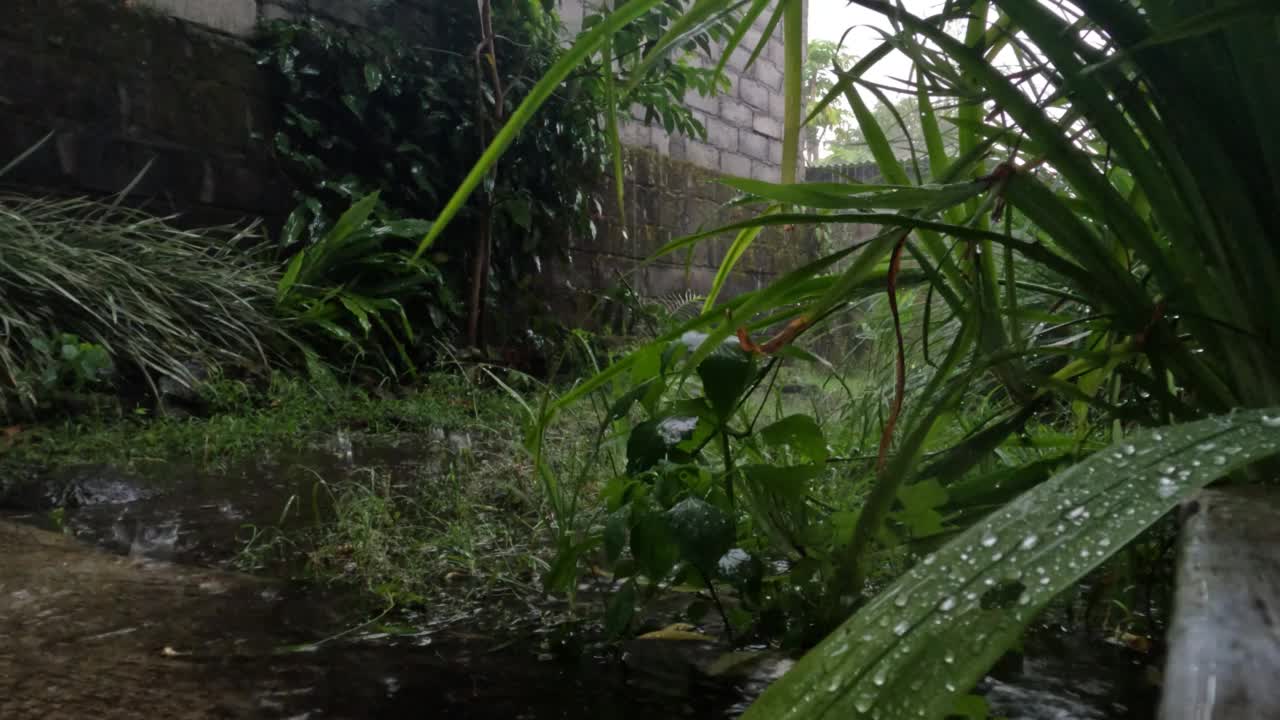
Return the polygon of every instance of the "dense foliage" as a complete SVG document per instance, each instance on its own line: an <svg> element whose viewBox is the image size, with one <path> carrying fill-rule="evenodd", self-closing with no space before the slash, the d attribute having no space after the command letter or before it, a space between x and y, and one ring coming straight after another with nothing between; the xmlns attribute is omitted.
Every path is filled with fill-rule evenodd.
<svg viewBox="0 0 1280 720"><path fill-rule="evenodd" d="M1118 554L1131 560L1142 548L1142 533L1197 488L1226 476L1237 482L1267 477L1257 462L1276 452L1280 379L1274 364L1277 208L1270 200L1280 186L1280 146L1267 126L1280 99L1261 59L1275 54L1277 9L1272 2L1247 2L1202 14L1202 2L1089 0L1074 10L1058 3L1011 0L951 2L937 15L924 19L882 0L854 0L892 20L897 33L846 69L810 114L815 118L837 96L847 99L885 185L731 183L770 209L757 219L675 241L662 252L673 252L724 232L737 233L721 271L727 273L763 225L879 224L884 232L795 270L768 288L718 304L714 287L702 317L676 328L535 413L539 429L552 423L558 407L592 397L608 408L602 453L622 442L624 463L604 485L604 519L574 515L575 503L558 506L563 558L550 580L568 588L573 565L600 543L622 578L610 618L623 617L643 589L685 578L738 589L740 607L751 608L753 587L738 582L738 567L761 567L801 597L810 582L821 604L791 606L792 618L817 618L819 631L855 613L748 712L748 717L943 717L1048 601ZM853 422L874 422L867 464L831 457L828 439L850 421L775 409L768 424L756 421L771 403L751 399L814 329L833 322L869 293L886 293L896 353L892 386ZM896 48L911 58L921 140L902 156L860 92L865 71ZM638 0L619 9L578 47L586 56L657 0ZM707 2L672 29L671 40L729 2ZM954 102L955 146L945 143L938 103ZM925 288L914 328L905 326L911 287ZM568 497L562 477L540 463L547 488ZM542 80L554 86L571 70L561 65ZM927 166L932 183L913 185L914 170ZM513 132L532 115L530 106L507 127ZM908 341L921 351L923 363L907 358ZM848 495L832 504L832 481ZM799 105L800 89L789 87L788 102ZM800 4L781 2L781 17Z"/></svg>
<svg viewBox="0 0 1280 720"><path fill-rule="evenodd" d="M527 94L529 84L561 53L557 19L534 2L494 2L492 21L497 44L496 64L476 54L482 27L475 2L457 2L438 14L439 25L422 38L390 30L380 34L336 28L316 21L279 23L271 27L262 59L277 77L283 124L273 142L317 223L331 222L350 204L374 191L382 195L377 214L385 220L435 216L449 188L456 186L483 149L495 123ZM480 232L492 239L485 265L495 270L478 297L484 304L521 295L544 262L564 255L570 237L591 235L592 192L604 165L599 99L584 88L568 88L549 103L547 112L489 178L485 195L469 208L462 224L432 256L458 297L471 285ZM399 296L414 323L430 316L434 330L457 309L433 287L419 286L419 293ZM406 238L398 246L410 249L414 244Z"/></svg>
<svg viewBox="0 0 1280 720"><path fill-rule="evenodd" d="M0 318L4 330L0 350L0 409L8 417L22 410L29 414L57 398L58 392L115 386L123 391L139 384L155 392L165 378L182 386L193 385L199 373L219 366L243 372L261 370L292 345L272 310L275 282L274 264L261 248L260 235L251 227L210 228L197 232L178 229L163 218L97 201L42 199L8 195L0 198Z"/></svg>

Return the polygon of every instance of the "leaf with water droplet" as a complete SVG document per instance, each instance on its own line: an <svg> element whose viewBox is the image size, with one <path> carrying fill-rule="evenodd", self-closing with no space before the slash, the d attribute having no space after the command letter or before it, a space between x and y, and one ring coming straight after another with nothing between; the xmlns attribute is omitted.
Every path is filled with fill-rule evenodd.
<svg viewBox="0 0 1280 720"><path fill-rule="evenodd" d="M942 717L952 711L957 695L972 687L1021 634L1026 624L1054 595L1071 586L1199 488L1254 461L1276 453L1274 430L1261 423L1261 411L1240 411L1229 424L1215 418L1161 429L1159 442L1147 431L1127 440L1135 446L1134 456L1120 468L1111 454L1122 451L1117 446L1100 451L1019 496L936 551L936 562L918 562L803 658L750 707L742 720L832 720L879 712L882 717ZM1218 455L1222 463L1192 464L1202 442L1242 448L1238 453ZM1160 492L1162 472L1168 466L1190 470L1184 480L1179 470L1171 493ZM965 598L947 613L941 607L946 596ZM873 681L883 669L885 683L880 687ZM993 533L998 539L988 547L982 540ZM910 599L904 608L897 605L900 596ZM1040 540L1052 528L1052 539ZM1008 578L1026 576L1024 583Z"/></svg>
<svg viewBox="0 0 1280 720"><path fill-rule="evenodd" d="M694 416L671 416L638 424L632 430L627 442L627 471L631 474L639 473L651 468L663 459L678 461L686 460L686 454L675 448L680 442L693 436L700 418Z"/></svg>
<svg viewBox="0 0 1280 720"><path fill-rule="evenodd" d="M707 399L712 409L721 420L727 419L737 405L741 396L755 377L757 370L753 357L739 350L731 350L709 356L698 365L697 372L702 381Z"/></svg>
<svg viewBox="0 0 1280 720"><path fill-rule="evenodd" d="M665 513L667 524L684 557L705 573L711 574L724 554L732 547L735 537L733 522L726 513L719 508L701 499L690 497L681 501Z"/></svg>

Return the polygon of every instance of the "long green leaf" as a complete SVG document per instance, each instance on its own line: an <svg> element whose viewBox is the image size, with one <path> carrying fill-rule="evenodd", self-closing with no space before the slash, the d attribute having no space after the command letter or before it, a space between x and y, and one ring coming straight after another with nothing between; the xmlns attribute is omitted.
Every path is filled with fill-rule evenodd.
<svg viewBox="0 0 1280 720"><path fill-rule="evenodd" d="M783 81L784 101L784 121L781 177L784 182L795 183L798 173L800 133L802 122L804 43L805 4L803 0L778 0L785 5L784 18L784 77Z"/></svg>
<svg viewBox="0 0 1280 720"><path fill-rule="evenodd" d="M759 698L743 717L747 720L813 720L859 718L943 718L956 700L979 680L1056 594L1070 587L1182 501L1215 480L1280 451L1280 409L1239 413L1145 432L1128 441L1099 452L1031 490L925 558L829 636Z"/></svg>
<svg viewBox="0 0 1280 720"><path fill-rule="evenodd" d="M873 192L839 195L816 188L814 184L777 184L741 178L731 178L724 181L728 185L769 200L811 208L832 209L940 209L961 203L985 191L989 185L982 180L935 186L872 186Z"/></svg>
<svg viewBox="0 0 1280 720"><path fill-rule="evenodd" d="M627 85L623 88L622 97L627 99L645 78L660 59L679 43L700 30L700 26L709 19L725 11L733 0L697 0L691 8L685 9L673 23L666 33L649 47L641 61L636 67Z"/></svg>
<svg viewBox="0 0 1280 720"><path fill-rule="evenodd" d="M725 68L732 54L739 46L747 33L768 6L771 0L753 0L752 4L744 14L737 25L722 51L722 55L715 69L715 76L717 80L723 76ZM763 34L758 46L762 47L768 42L771 32Z"/></svg>

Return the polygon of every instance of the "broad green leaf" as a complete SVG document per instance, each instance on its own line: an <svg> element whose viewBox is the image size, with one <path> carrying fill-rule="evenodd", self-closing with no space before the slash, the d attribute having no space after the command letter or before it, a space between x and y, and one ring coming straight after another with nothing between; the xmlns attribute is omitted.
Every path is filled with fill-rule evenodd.
<svg viewBox="0 0 1280 720"><path fill-rule="evenodd" d="M377 203L379 199L379 192L373 192L357 201L342 215L322 241L325 246L338 245L365 224Z"/></svg>
<svg viewBox="0 0 1280 720"><path fill-rule="evenodd" d="M738 232L733 242L721 262L703 304L703 311L708 313L715 305L717 300L733 269L741 258L758 237L765 224L756 223L744 225ZM771 208L766 211L766 216L770 213L775 212L777 208ZM659 250L655 255L665 254L663 250Z"/></svg>
<svg viewBox="0 0 1280 720"><path fill-rule="evenodd" d="M909 209L925 210L947 208L983 193L990 185L980 180L942 186L873 186L870 192L850 194L849 190L839 191L833 188L818 188L813 184L777 184L742 178L726 178L722 182L738 189L769 200L812 208L843 210L862 209L870 210Z"/></svg>
<svg viewBox="0 0 1280 720"><path fill-rule="evenodd" d="M776 465L749 465L741 468L742 475L752 485L772 495L797 500L801 500L808 489L809 483L822 473L823 467L819 465L782 466Z"/></svg>
<svg viewBox="0 0 1280 720"><path fill-rule="evenodd" d="M629 579L617 590L611 596L606 610L605 617L604 631L606 636L611 639L621 637L629 627L632 619L634 617L637 594L634 579Z"/></svg>
<svg viewBox="0 0 1280 720"><path fill-rule="evenodd" d="M713 576L717 562L733 545L735 538L734 524L729 515L717 507L701 499L689 496L665 512L666 520L683 557L692 563L709 578Z"/></svg>
<svg viewBox="0 0 1280 720"><path fill-rule="evenodd" d="M710 405L722 423L727 420L736 408L742 396L757 374L756 364L752 356L736 350L729 353L720 353L714 354L702 361L696 370L702 381L705 394Z"/></svg>
<svg viewBox="0 0 1280 720"><path fill-rule="evenodd" d="M372 328L372 324L370 320L370 313L366 305L359 298L343 292L339 297L341 303L356 320L364 334L368 336Z"/></svg>
<svg viewBox="0 0 1280 720"><path fill-rule="evenodd" d="M947 493L936 480L931 479L898 488L897 497L903 509L892 516L907 526L913 538L923 538L943 531L942 516L938 509L947 502Z"/></svg>
<svg viewBox="0 0 1280 720"><path fill-rule="evenodd" d="M573 588L577 575L578 562L586 553L595 547L599 540L594 538L575 544L567 537L560 540L558 552L548 572L543 579L544 588L549 592L569 592Z"/></svg>
<svg viewBox="0 0 1280 720"><path fill-rule="evenodd" d="M279 246L283 248L292 247L302 239L302 235L307 225L307 215L308 211L306 205L300 205L289 214L282 230Z"/></svg>
<svg viewBox="0 0 1280 720"><path fill-rule="evenodd" d="M618 125L618 112L615 76L613 66L614 55L612 38L607 38L602 53L607 62L603 69L605 92L605 138L609 148L612 173L621 224L626 227L624 160ZM608 9L607 2L604 7Z"/></svg>
<svg viewBox="0 0 1280 720"><path fill-rule="evenodd" d="M288 265L284 274L281 278L277 285L276 302L278 306L285 299L296 282L305 260L306 250L299 250L291 260Z"/></svg>
<svg viewBox="0 0 1280 720"><path fill-rule="evenodd" d="M907 572L822 642L759 698L743 717L747 720L819 720L841 718L942 718L960 695L973 686L1053 597L1085 576L1171 509L1209 483L1280 451L1280 410L1250 411L1142 432L1129 441L1104 449L1033 489L963 533Z"/></svg>
<svg viewBox="0 0 1280 720"><path fill-rule="evenodd" d="M630 548L639 570L655 583L664 578L679 559L679 548L664 515L650 511L644 512L633 512L634 523L630 533Z"/></svg>
<svg viewBox="0 0 1280 720"><path fill-rule="evenodd" d="M783 150L781 168L781 179L785 182L796 183L799 166L799 149L803 107L803 70L805 47L805 14L808 4L803 0L779 0L779 7L783 9L784 53L784 72L783 87L784 111Z"/></svg>
<svg viewBox="0 0 1280 720"><path fill-rule="evenodd" d="M659 419L647 421L635 426L629 436L627 447L627 465L628 473L634 474L650 469L663 459L670 459L679 454L675 447L692 436L700 422L697 416L670 416Z"/></svg>
<svg viewBox="0 0 1280 720"><path fill-rule="evenodd" d="M366 82L366 86L369 92L375 92L382 86L383 76L382 70L372 63L366 63L364 67L364 75Z"/></svg>
<svg viewBox="0 0 1280 720"><path fill-rule="evenodd" d="M826 440L821 428L813 417L801 414L787 416L759 431L760 438L765 444L776 447L788 446L802 453L812 462L818 464L825 463L829 453Z"/></svg>

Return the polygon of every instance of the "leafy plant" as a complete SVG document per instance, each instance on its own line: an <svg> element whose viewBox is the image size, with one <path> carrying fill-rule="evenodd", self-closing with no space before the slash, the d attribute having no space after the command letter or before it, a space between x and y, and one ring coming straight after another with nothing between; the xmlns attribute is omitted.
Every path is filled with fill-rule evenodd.
<svg viewBox="0 0 1280 720"><path fill-rule="evenodd" d="M109 377L112 367L110 356L100 345L81 341L75 334L61 333L49 338L36 337L31 339L32 348L40 357L39 383L45 391L68 387L78 390L105 380Z"/></svg>
<svg viewBox="0 0 1280 720"><path fill-rule="evenodd" d="M1042 607L1169 511L1210 482L1280 451L1280 413L1251 411L1145 432L1096 454L1002 508L917 564L819 645L751 707L744 718L883 717L944 717L1016 640Z"/></svg>
<svg viewBox="0 0 1280 720"><path fill-rule="evenodd" d="M315 237L303 238L304 233L320 231L314 222L308 222L307 206L297 208L286 224L281 243L285 248L296 248L276 287L276 312L299 330L298 335L315 343L337 343L340 351L355 360L372 353L386 370L394 374L400 369L416 374L417 363L412 355L416 337L425 329L440 335L448 332L457 304L438 269L425 259L411 259L412 239L424 233L431 223L415 220L382 221L374 216L380 198L376 192L358 200L331 226ZM426 318L429 323L413 322L411 318ZM331 358L333 353L321 352L320 357Z"/></svg>
<svg viewBox="0 0 1280 720"><path fill-rule="evenodd" d="M3 402L17 401L31 410L40 400L39 387L51 379L83 384L101 376L104 368L113 364L121 381L139 377L153 386L163 376L190 387L196 383L191 366L262 372L289 340L271 311L275 287L274 268L251 226L180 230L161 218L110 204L84 199L67 200L9 195L0 198L0 369L3 373Z"/></svg>
<svg viewBox="0 0 1280 720"><path fill-rule="evenodd" d="M379 35L327 26L317 21L274 23L265 37L262 60L279 80L283 126L274 139L276 150L304 194L303 201L319 222L329 222L349 205L375 191L381 193L383 217L431 217L438 214L448 190L457 184L485 146L490 130L528 91L528 84L561 53L557 20L537 4L521 0L494 2L491 18L496 57L482 61L477 51L484 27L475 2L453 0L438 12L439 24L430 36ZM481 309L501 297L533 296L530 281L544 262L565 254L570 237L592 235L593 190L603 167L600 98L587 83L560 92L511 154L488 179L485 195L467 208L466 220L433 255L456 296L466 297L469 341L478 341Z"/></svg>
<svg viewBox="0 0 1280 720"><path fill-rule="evenodd" d="M871 468L837 473L860 496L856 512L828 520L843 536L837 565L813 566L835 621L857 612L749 712L751 717L943 716L1046 601L1131 541L1195 488L1230 474L1235 481L1265 478L1280 422L1272 410L1226 412L1280 404L1274 352L1277 260L1271 247L1280 229L1280 211L1271 200L1280 184L1280 147L1267 125L1280 99L1260 60L1276 48L1274 2L1247 2L1206 11L1198 1L1088 0L1074 8L1049 2L967 0L925 19L883 0L854 0L896 22L894 35L846 69L811 116L839 97L847 99L886 184L771 184L737 179L730 184L770 209L759 217L675 241L660 253L674 252L717 234L737 235L720 272L726 276L765 225L813 226L839 222L880 225L883 233L796 269L767 288L719 303L715 287L700 318L681 324L544 407L533 440L566 404L612 390L620 421L639 402L647 415L626 428L627 468L606 489L606 503L640 517L605 522L606 551L627 538L638 573L655 583L673 578L677 562L711 580L707 557L680 541L668 514L687 501L709 530L723 525L709 508L729 514L739 542L765 540L801 567L815 543L799 546L788 516L822 507L815 477L771 479L817 443L769 449L746 401L765 373L732 370L729 364L774 364L804 353L795 344L869 293L886 292L894 327L894 382L874 411L877 439ZM632 0L605 18L542 78L446 206L423 245L430 245L554 87L656 2ZM859 92L863 73L895 48L912 58L923 145L903 162ZM657 55L731 2L708 0L687 10L652 51ZM779 3L788 49L787 78L800 77L799 1ZM765 502L753 504L752 473L735 452L734 441L766 456ZM954 98L955 148L944 143L936 99ZM794 160L800 95L788 81L788 152ZM591 549L590 528L580 542L561 540L562 556ZM752 3L733 37L740 37L767 3ZM926 355L909 378L908 343ZM914 309L901 306L912 286L926 288ZM950 423L976 414L982 419L957 434ZM780 489L799 486L798 502L775 498ZM921 323L914 332L903 323L915 308ZM886 590L879 581L915 566ZM776 439L800 436L785 427L769 433ZM926 164L932 183L912 185Z"/></svg>
<svg viewBox="0 0 1280 720"><path fill-rule="evenodd" d="M611 37L608 62L603 52L582 65L581 72L590 76L600 87L594 91L603 95L605 85L628 89L629 100L642 109L644 124L656 124L669 132L705 140L706 129L689 106L684 104L685 93L692 91L704 95L713 95L727 88L727 81L718 62L721 58L712 45L726 41L734 28L735 13L718 12L699 25L698 32L689 36L670 53L651 54L654 48L668 41L667 33L693 5L687 0L672 0L655 6L633 23L623 27ZM609 11L607 2L584 16L580 35L588 33L608 17ZM630 116L629 106L623 106L622 119Z"/></svg>

